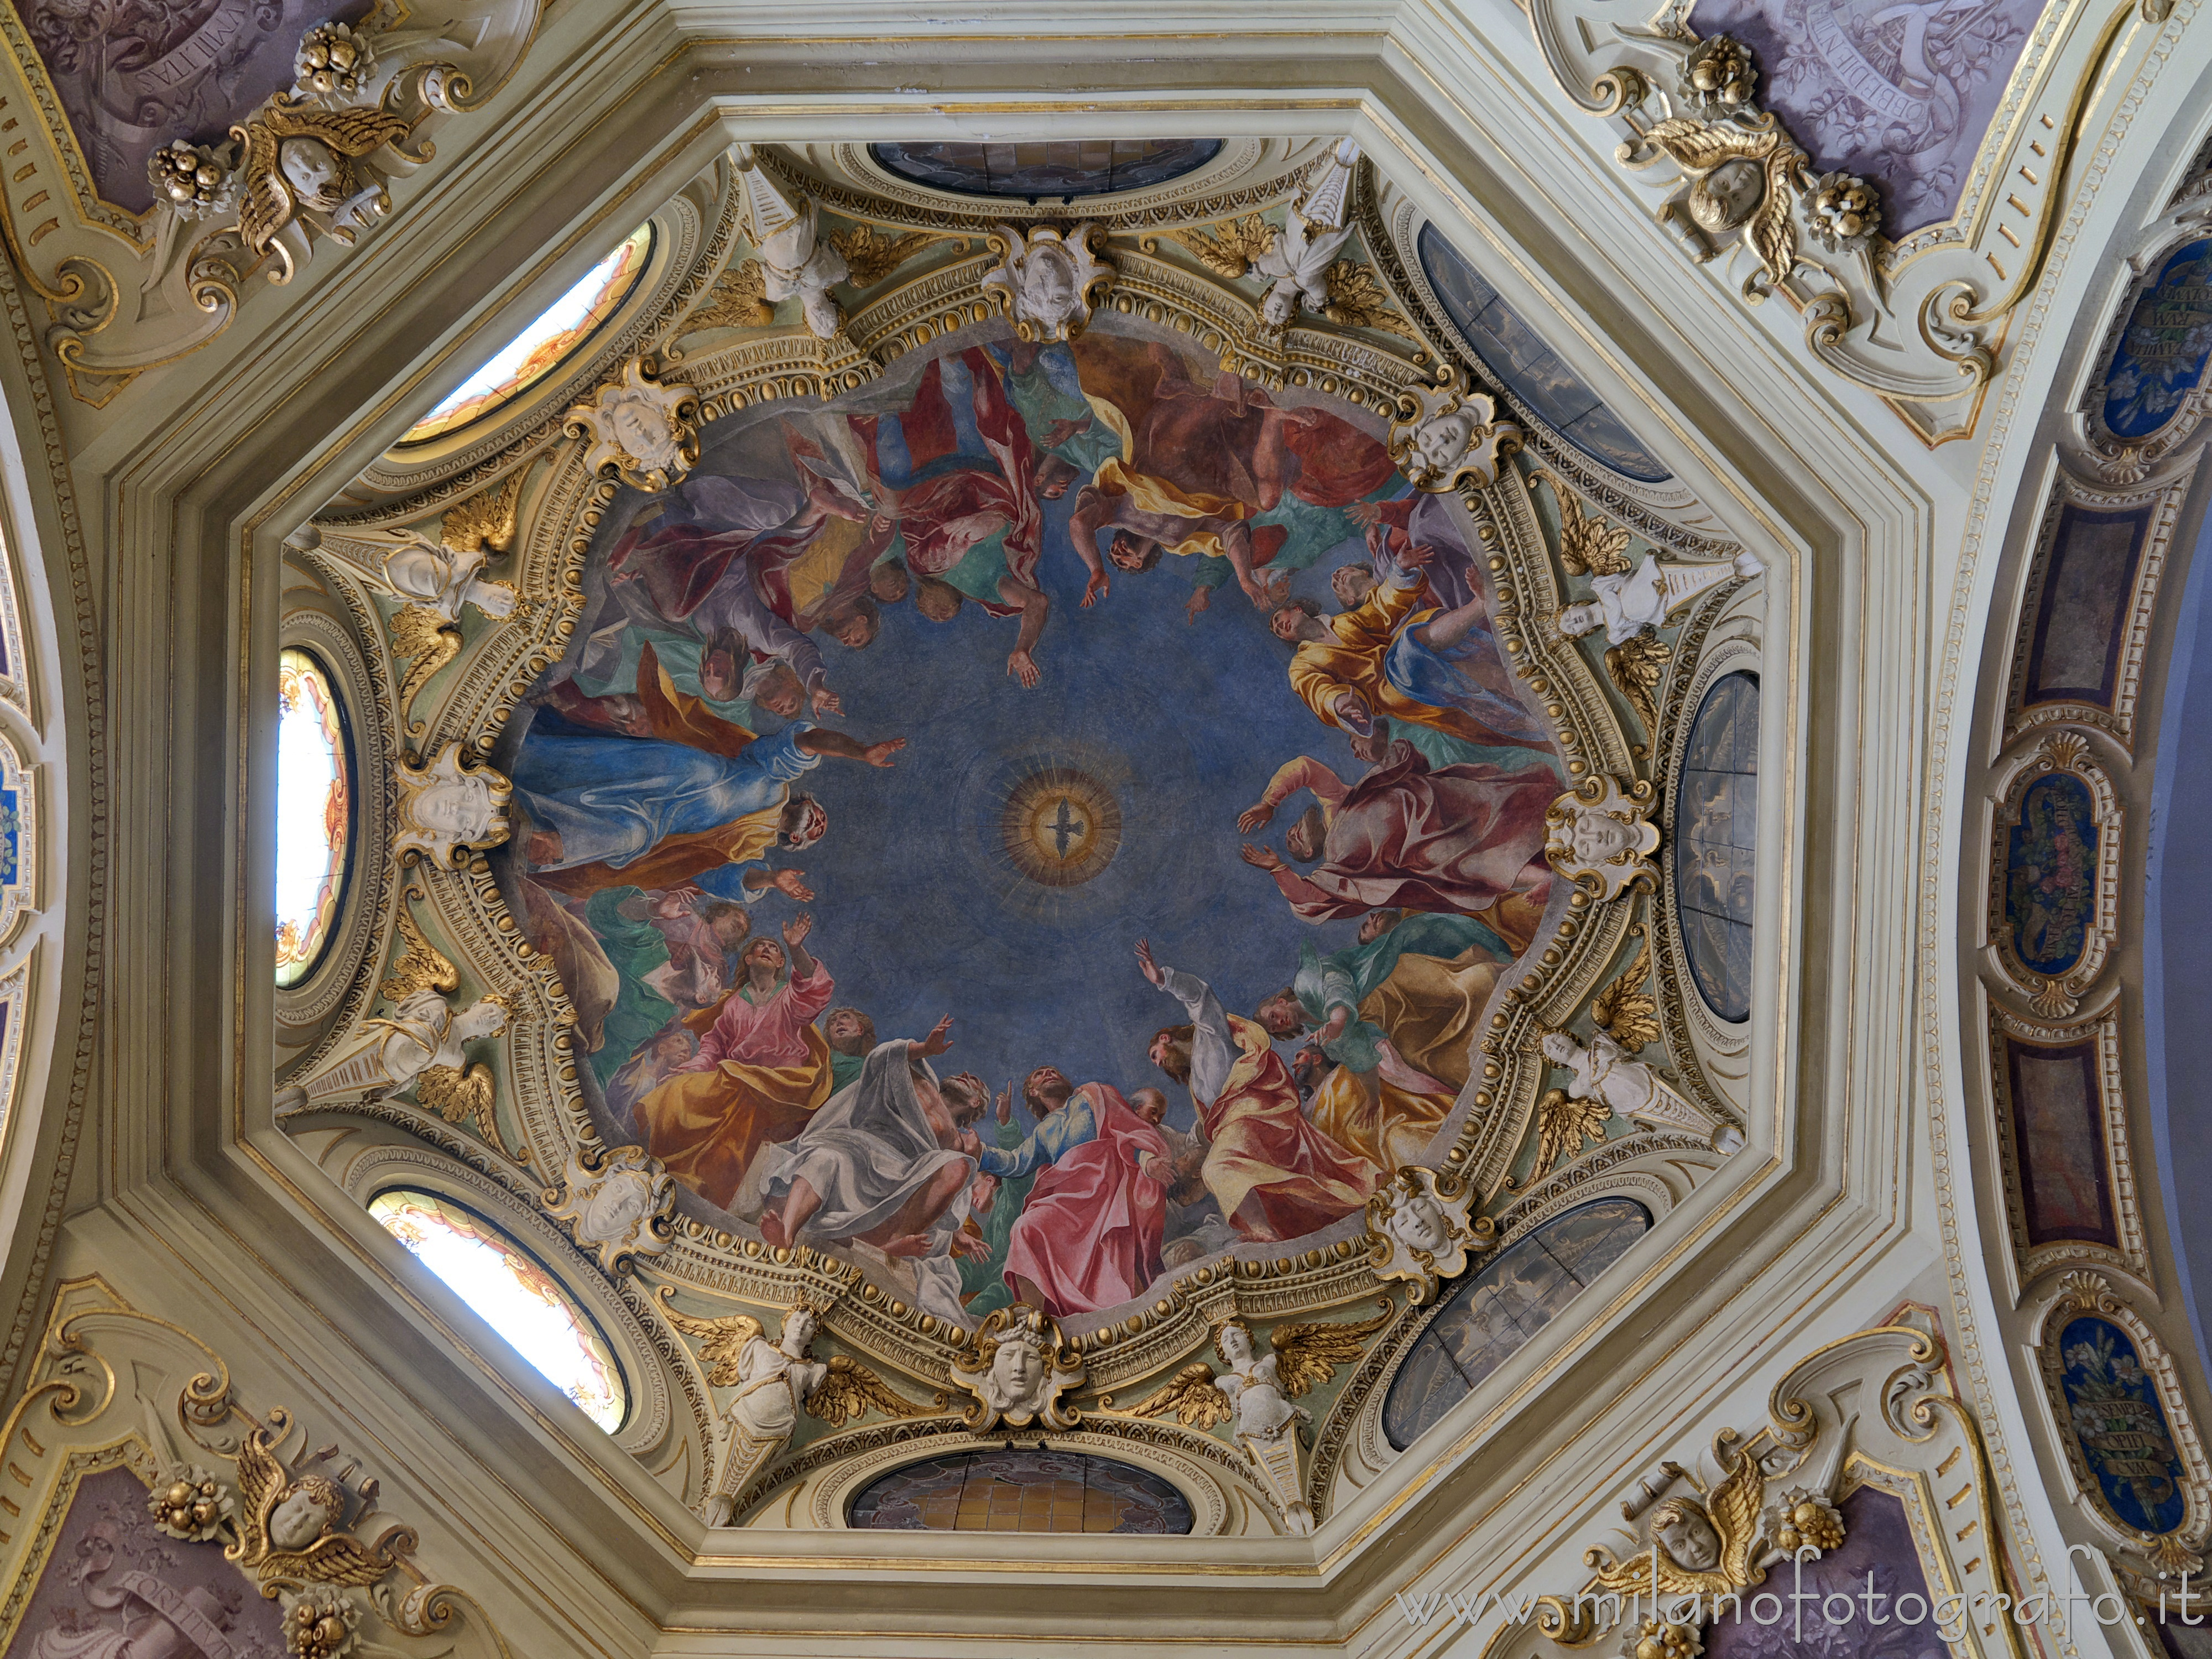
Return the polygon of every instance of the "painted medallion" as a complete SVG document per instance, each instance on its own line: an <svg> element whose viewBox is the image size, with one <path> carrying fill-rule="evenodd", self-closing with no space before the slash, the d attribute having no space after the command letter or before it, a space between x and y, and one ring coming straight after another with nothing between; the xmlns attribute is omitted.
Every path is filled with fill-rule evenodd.
<svg viewBox="0 0 2212 1659"><path fill-rule="evenodd" d="M961 195L1006 198L1080 198L1152 187L1183 177L1212 161L1223 147L1218 139L1104 139L992 143L922 143L871 144L871 158L890 173L910 182Z"/></svg>
<svg viewBox="0 0 2212 1659"><path fill-rule="evenodd" d="M2072 773L2054 773L2031 784L2021 800L2020 821L2011 829L2007 846L2005 916L2019 959L2030 971L2056 979L2070 972L2084 955L2094 917L2099 828L2088 784Z"/></svg>
<svg viewBox="0 0 2212 1659"><path fill-rule="evenodd" d="M2212 357L2212 240L2197 240L2167 257L2153 283L2138 296L2105 376L2104 424L2115 436L2128 440L2145 439L2166 427L2203 377L2208 357Z"/></svg>
<svg viewBox="0 0 2212 1659"><path fill-rule="evenodd" d="M964 1328L1018 1296L1065 1319L1132 1303L1163 1273L1240 1245L1287 1243L1355 1217L1389 1170L1431 1143L1468 1080L1470 1045L1501 970L1531 943L1552 893L1542 815L1564 785L1559 757L1497 647L1473 529L1455 497L1416 495L1393 466L1372 416L1307 393L1279 399L1116 316L1069 344L1030 345L984 324L907 357L885 380L823 405L765 404L714 422L680 488L616 498L582 573L586 603L569 653L532 692L499 763L515 781L516 836L500 855L513 908L569 991L603 1136L646 1146L684 1187L687 1212L779 1245L802 1242L846 1256L908 1304Z"/></svg>
<svg viewBox="0 0 2212 1659"><path fill-rule="evenodd" d="M2105 1507L2124 1528L2158 1535L2178 1528L2188 1512L2184 1470L2154 1381L2142 1364L2131 1336L2117 1324L2093 1315L2069 1320L2060 1335L2061 1383L2070 1429L2100 1488Z"/></svg>

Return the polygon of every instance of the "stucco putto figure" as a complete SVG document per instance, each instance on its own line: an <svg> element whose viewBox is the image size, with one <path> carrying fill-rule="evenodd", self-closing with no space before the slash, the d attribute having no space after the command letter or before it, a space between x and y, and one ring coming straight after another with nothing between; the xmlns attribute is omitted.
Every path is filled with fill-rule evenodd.
<svg viewBox="0 0 2212 1659"><path fill-rule="evenodd" d="M1602 627L1611 644L1620 647L1649 629L1656 629L1696 597L1732 579L1749 580L1762 574L1765 567L1757 555L1746 549L1729 562L1694 565L1663 562L1647 552L1632 571L1601 571L1591 576L1593 599L1566 605L1556 618L1560 634L1577 639Z"/></svg>

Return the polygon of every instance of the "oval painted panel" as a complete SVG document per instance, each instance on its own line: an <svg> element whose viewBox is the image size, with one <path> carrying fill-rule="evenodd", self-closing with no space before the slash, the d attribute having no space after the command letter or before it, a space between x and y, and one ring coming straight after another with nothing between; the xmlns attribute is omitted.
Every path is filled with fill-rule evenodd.
<svg viewBox="0 0 2212 1659"><path fill-rule="evenodd" d="M1568 441L1599 463L1631 478L1647 483L1664 482L1671 476L1667 467L1649 452L1596 393L1511 310L1475 267L1430 223L1420 230L1417 251L1428 281L1466 346L1523 403Z"/></svg>
<svg viewBox="0 0 2212 1659"><path fill-rule="evenodd" d="M1723 675L1705 693L1688 740L1676 793L1674 848L1675 908L1685 949L1700 996L1717 1018L1739 1024L1749 1017L1758 787L1759 679L1749 672Z"/></svg>
<svg viewBox="0 0 2212 1659"><path fill-rule="evenodd" d="M1188 1534L1194 1523L1190 1503L1170 1480L1140 1467L1089 1454L1039 1448L952 1453L904 1466L879 1477L863 1489L849 1505L848 1524L862 1529Z"/></svg>
<svg viewBox="0 0 2212 1659"><path fill-rule="evenodd" d="M350 747L341 705L327 669L308 652L288 647L280 656L277 803L277 851L275 889L277 986L289 987L306 978L322 957L342 901L349 866L353 829Z"/></svg>
<svg viewBox="0 0 2212 1659"><path fill-rule="evenodd" d="M2203 377L2208 357L2212 356L2212 239L2187 244L2168 257L2153 283L2138 297L2106 374L2104 421L2113 435L2130 440L2148 437L2166 426Z"/></svg>
<svg viewBox="0 0 2212 1659"><path fill-rule="evenodd" d="M1152 187L1182 178L1213 161L1223 144L1218 139L1100 140L1000 143L923 143L871 144L870 156L891 173L915 184L957 194L996 198L1079 198Z"/></svg>
<svg viewBox="0 0 2212 1659"><path fill-rule="evenodd" d="M2023 966L2037 974L2057 978L2072 970L2083 954L2094 915L2098 835L2094 801L2087 783L2071 773L2057 773L2035 781L2022 797L2019 821L2009 830L2007 848L2005 921L2012 933L2014 951Z"/></svg>
<svg viewBox="0 0 2212 1659"><path fill-rule="evenodd" d="M392 1188L370 1201L369 1212L532 1366L571 1399L594 1423L611 1434L626 1416L627 1395L619 1369L598 1328L546 1268L488 1219L452 1200L423 1191Z"/></svg>
<svg viewBox="0 0 2212 1659"><path fill-rule="evenodd" d="M1568 1211L1507 1248L1458 1289L1413 1346L1394 1378L1383 1407L1382 1427L1391 1446L1402 1451L1550 1322L1591 1280L1620 1257L1651 1224L1643 1206L1626 1198L1607 1198Z"/></svg>
<svg viewBox="0 0 2212 1659"><path fill-rule="evenodd" d="M2155 1385L2126 1331L2106 1319L2087 1316L2069 1321L2060 1335L2061 1383L2067 1420L2109 1511L2123 1526L2142 1533L2162 1534L2181 1525L2188 1510L2184 1471Z"/></svg>

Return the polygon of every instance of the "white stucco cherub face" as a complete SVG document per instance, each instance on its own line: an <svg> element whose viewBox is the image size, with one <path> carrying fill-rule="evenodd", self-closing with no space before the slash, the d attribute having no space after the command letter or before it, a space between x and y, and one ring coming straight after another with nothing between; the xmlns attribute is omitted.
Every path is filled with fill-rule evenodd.
<svg viewBox="0 0 2212 1659"><path fill-rule="evenodd" d="M817 1317L811 1310L799 1307L787 1314L783 1322L779 1346L787 1353L795 1356L804 1354L817 1331Z"/></svg>
<svg viewBox="0 0 2212 1659"><path fill-rule="evenodd" d="M1081 307L1073 259L1062 248L1048 245L1033 248L1024 263L1022 285L1024 302L1032 319L1054 329L1073 319Z"/></svg>
<svg viewBox="0 0 2212 1659"><path fill-rule="evenodd" d="M989 1375L1001 1409L1032 1407L1048 1374L1043 1358L1032 1340L1018 1337L1000 1341L994 1351Z"/></svg>
<svg viewBox="0 0 2212 1659"><path fill-rule="evenodd" d="M1408 1249L1435 1255L1443 1250L1449 1240L1449 1224L1440 1206L1425 1192L1418 1192L1402 1199L1393 1210L1384 1227L1390 1236Z"/></svg>
<svg viewBox="0 0 2212 1659"><path fill-rule="evenodd" d="M1241 1325L1231 1324L1223 1327L1218 1340L1218 1346L1224 1359L1233 1367L1241 1367L1249 1364L1253 1357L1252 1340L1249 1332Z"/></svg>
<svg viewBox="0 0 2212 1659"><path fill-rule="evenodd" d="M501 1004L488 1000L480 1001L455 1016L451 1030L454 1038L465 1042L496 1035L503 1030L507 1021L507 1012Z"/></svg>
<svg viewBox="0 0 2212 1659"><path fill-rule="evenodd" d="M1593 631L1602 624L1602 608L1594 601L1583 601L1565 606L1558 615L1557 624L1560 632L1569 637L1579 637Z"/></svg>
<svg viewBox="0 0 2212 1659"><path fill-rule="evenodd" d="M266 1531L270 1542L279 1550L297 1551L307 1548L339 1518L331 1493L319 1484L304 1482L293 1486L270 1513Z"/></svg>
<svg viewBox="0 0 2212 1659"><path fill-rule="evenodd" d="M1632 828L1611 814L1595 811L1577 811L1571 842L1576 860L1585 865L1601 865L1630 850L1638 840Z"/></svg>
<svg viewBox="0 0 2212 1659"><path fill-rule="evenodd" d="M493 816L489 784L480 777L465 776L439 781L423 789L415 799L410 811L422 827L432 833L466 839L486 833Z"/></svg>
<svg viewBox="0 0 2212 1659"><path fill-rule="evenodd" d="M616 441L635 459L651 468L663 468L676 458L676 447L666 420L657 408L641 398L627 397L614 400L607 413L608 425Z"/></svg>
<svg viewBox="0 0 2212 1659"><path fill-rule="evenodd" d="M1438 415L1416 428L1413 447L1421 465L1431 474L1447 474L1464 458L1474 439L1476 423L1464 410Z"/></svg>
<svg viewBox="0 0 2212 1659"><path fill-rule="evenodd" d="M1540 1047L1545 1056L1558 1065L1571 1066L1578 1057L1578 1048L1573 1039L1563 1033L1553 1032L1542 1037Z"/></svg>
<svg viewBox="0 0 2212 1659"><path fill-rule="evenodd" d="M1722 1553L1718 1534L1703 1511L1696 1506L1684 1502L1669 1506L1654 1518L1653 1534L1665 1552L1680 1565L1692 1571L1709 1571L1717 1565Z"/></svg>
<svg viewBox="0 0 2212 1659"><path fill-rule="evenodd" d="M333 206L338 202L343 179L343 165L333 151L320 140L302 135L287 139L278 148L278 163L286 180L300 201L312 206Z"/></svg>
<svg viewBox="0 0 2212 1659"><path fill-rule="evenodd" d="M1689 213L1700 228L1711 233L1723 233L1744 224L1757 209L1765 192L1765 177L1759 164L1741 156L1723 163L1693 183L1688 200Z"/></svg>

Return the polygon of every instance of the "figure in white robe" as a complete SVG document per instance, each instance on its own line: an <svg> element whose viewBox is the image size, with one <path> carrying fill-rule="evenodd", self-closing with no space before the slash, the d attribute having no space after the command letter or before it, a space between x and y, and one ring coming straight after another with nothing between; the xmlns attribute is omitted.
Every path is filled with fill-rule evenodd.
<svg viewBox="0 0 2212 1659"><path fill-rule="evenodd" d="M1761 574L1765 565L1747 550L1729 562L1694 565L1663 564L1647 553L1632 571L1597 574L1592 578L1593 599L1564 607L1557 617L1561 634L1577 638L1603 626L1611 645L1623 645L1648 629L1656 628L1692 598L1734 577L1750 578Z"/></svg>

